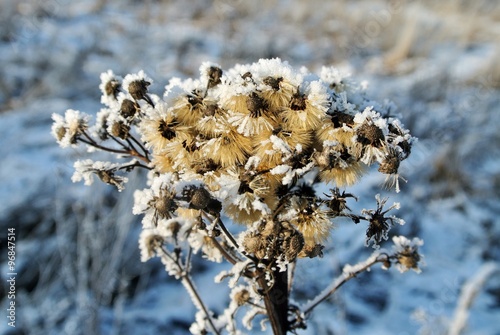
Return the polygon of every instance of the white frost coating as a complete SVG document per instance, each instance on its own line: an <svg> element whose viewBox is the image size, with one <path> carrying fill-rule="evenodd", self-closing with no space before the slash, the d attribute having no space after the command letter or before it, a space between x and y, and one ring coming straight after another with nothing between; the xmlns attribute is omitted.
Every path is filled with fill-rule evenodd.
<svg viewBox="0 0 500 335"><path fill-rule="evenodd" d="M121 84L123 80L123 78L119 76L118 76L111 70L106 71L108 72L104 72L100 74L100 78L101 82L99 86L99 88L102 94L101 97L101 103L109 107L119 107L118 101L117 100L114 96L110 96L106 94L106 87L107 83L113 80L117 81Z"/></svg>
<svg viewBox="0 0 500 335"><path fill-rule="evenodd" d="M230 272L232 275L231 279L229 280L228 285L231 288L235 288L238 281L245 269L251 262L252 261L248 260L245 262L238 262L231 268Z"/></svg>
<svg viewBox="0 0 500 335"><path fill-rule="evenodd" d="M156 251L152 242L155 237L160 235L156 229L143 229L140 234L139 239L139 246L141 257L141 262L145 262L152 258L156 255Z"/></svg>
<svg viewBox="0 0 500 335"><path fill-rule="evenodd" d="M270 208L263 202L256 198L252 203L252 205L253 209L261 212L265 214L270 214L271 212Z"/></svg>
<svg viewBox="0 0 500 335"><path fill-rule="evenodd" d="M488 279L496 273L500 272L500 268L498 264L494 262L489 262L482 265L478 272L463 285L459 299L452 319L450 323L450 327L447 334L450 335L460 335L466 327L469 316L469 311L473 303L475 298L482 288Z"/></svg>
<svg viewBox="0 0 500 335"><path fill-rule="evenodd" d="M294 87L298 87L303 81L303 76L301 73L297 73L286 61L282 61L278 58L271 59L260 59L257 63L253 63L250 67L250 71L259 81L269 76L276 78L281 77L287 82Z"/></svg>
<svg viewBox="0 0 500 335"><path fill-rule="evenodd" d="M221 283L226 277L230 276L230 272L225 270L224 270L219 273L219 274L214 277L214 282L217 283Z"/></svg>
<svg viewBox="0 0 500 335"><path fill-rule="evenodd" d="M72 146L76 146L75 141L75 137L81 133L81 131L88 128L88 123L90 119L90 115L81 112L77 110L69 109L65 113L64 117L58 114L52 114L52 120L55 122L52 124L51 133L56 139L59 145L63 148ZM65 131L64 136L60 137L58 130L64 127Z"/></svg>
<svg viewBox="0 0 500 335"><path fill-rule="evenodd" d="M245 165L245 170L249 170L253 169L259 165L261 161L261 158L257 156L252 156L250 157L249 157L246 164Z"/></svg>
<svg viewBox="0 0 500 335"><path fill-rule="evenodd" d="M341 85L342 81L346 78L350 76L350 74L346 72L344 72L339 69L335 67L330 67L322 66L320 73L320 79L330 85L334 84L337 86Z"/></svg>
<svg viewBox="0 0 500 335"><path fill-rule="evenodd" d="M231 170L227 173L223 174L217 179L217 184L221 187L217 192L213 192L218 199L225 199L234 198L238 196L238 190L240 183L238 176L236 172Z"/></svg>
<svg viewBox="0 0 500 335"><path fill-rule="evenodd" d="M96 161L95 162L90 159L85 160L77 160L74 164L75 171L71 179L74 183L84 180L84 185L92 185L94 178L95 173L101 171L112 171L121 166L110 162ZM123 190L123 183L127 182L129 178L123 177L117 177L117 180L121 181L121 183L116 185L119 191Z"/></svg>
<svg viewBox="0 0 500 335"><path fill-rule="evenodd" d="M271 141L273 145L273 149L283 153L286 154L290 154L291 152L291 150L288 144L281 139L275 135L271 135L270 137L270 141Z"/></svg>
<svg viewBox="0 0 500 335"><path fill-rule="evenodd" d="M273 175L277 175L284 174L291 170L291 168L289 165L283 164L281 165L279 165L271 169L270 172Z"/></svg>
<svg viewBox="0 0 500 335"><path fill-rule="evenodd" d="M369 265L373 264L380 254L379 250L376 252L372 253L372 255L367 259L354 265L352 265L346 264L343 268L342 273L343 271L343 275L351 275L356 273L362 270L368 266Z"/></svg>
<svg viewBox="0 0 500 335"><path fill-rule="evenodd" d="M189 330L191 334L196 335L202 335L206 334L207 327L205 319L205 314L200 310L199 309L195 316L195 322L190 326Z"/></svg>
<svg viewBox="0 0 500 335"><path fill-rule="evenodd" d="M319 108L322 112L326 112L328 109L328 100L329 96L326 88L324 84L320 81L311 81L308 85L306 92L308 99L314 107Z"/></svg>
<svg viewBox="0 0 500 335"><path fill-rule="evenodd" d="M416 249L424 244L424 241L418 238L414 238L410 240L404 236L394 236L392 239L394 244L393 248L395 252L399 253L404 251L408 248Z"/></svg>
<svg viewBox="0 0 500 335"><path fill-rule="evenodd" d="M263 311L259 308L252 306L247 312L242 319L242 322L243 326L249 330L252 330L253 328L252 322L254 318L262 312Z"/></svg>
<svg viewBox="0 0 500 335"><path fill-rule="evenodd" d="M379 112L374 111L372 106L369 106L364 109L362 113L357 113L354 117L354 122L358 124L368 123L368 124L372 123L380 129L381 129L384 135L387 135L389 131L388 132L388 127L387 120L381 117Z"/></svg>

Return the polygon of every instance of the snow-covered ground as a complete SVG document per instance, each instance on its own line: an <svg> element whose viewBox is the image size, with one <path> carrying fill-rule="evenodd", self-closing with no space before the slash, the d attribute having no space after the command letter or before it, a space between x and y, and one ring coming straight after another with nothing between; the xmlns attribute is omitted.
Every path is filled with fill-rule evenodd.
<svg viewBox="0 0 500 335"><path fill-rule="evenodd" d="M379 192L402 204L397 214L408 223L390 232L424 239L425 265L421 274L381 270L378 266L345 284L333 298L316 309L304 334L453 334L454 327L466 321L463 334L500 335L500 90L500 8L497 1L334 1L330 2L282 0L260 1L227 0L167 1L28 1L0 0L0 158L0 275L4 284L7 276L7 228L16 228L16 329L6 325L7 285L0 287L0 334L186 334L196 311L180 285L165 274L158 260L141 264L137 244L141 218L132 216L132 186L118 195L104 184L88 187L70 182L73 160L85 157L85 152L60 149L50 135L51 115L72 108L95 114L99 108L99 74L109 69L123 75L143 69L154 81L152 90L161 94L169 78L195 76L202 61L213 61L228 69L236 63L252 63L260 58L279 57L296 67L305 66L316 72L323 65L334 65L352 73L355 80L368 80L371 95L381 101L386 98L394 101L406 127L419 139L409 159L402 165L402 175L406 180L399 195L379 188L384 180L369 175L351 190L361 201L348 203L352 209L372 208L373 195ZM364 247L364 226L339 221L323 258L299 262L294 300L309 300L342 271L342 266L364 260L372 251ZM209 306L220 313L227 301L226 286L213 284L213 278L224 266L209 267L202 261L196 263L196 283ZM467 318L455 311L469 302ZM137 175L133 182L140 186L144 176Z"/></svg>

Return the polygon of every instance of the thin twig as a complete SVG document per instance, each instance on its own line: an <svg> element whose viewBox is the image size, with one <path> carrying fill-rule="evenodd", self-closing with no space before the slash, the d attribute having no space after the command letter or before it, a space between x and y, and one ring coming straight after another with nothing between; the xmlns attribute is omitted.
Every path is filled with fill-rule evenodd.
<svg viewBox="0 0 500 335"><path fill-rule="evenodd" d="M235 260L219 242L214 236L210 236L210 238L216 248L220 251L224 258L234 265L239 261L237 260Z"/></svg>
<svg viewBox="0 0 500 335"><path fill-rule="evenodd" d="M94 141L90 141L82 138L79 138L78 140L84 143L102 150L105 151L121 154L129 154L129 152L124 150L116 149L114 149L107 147L102 146L98 144Z"/></svg>
<svg viewBox="0 0 500 335"><path fill-rule="evenodd" d="M292 261L294 262L290 262L288 268L288 274L287 272L288 278L288 292L290 293L292 289L292 285L293 283L296 266L296 261Z"/></svg>
<svg viewBox="0 0 500 335"><path fill-rule="evenodd" d="M215 326L209 312L198 293L190 277L186 272L181 278L181 281L186 289L187 289L189 293L196 301L199 306L196 306L202 310L214 334L219 335L220 335L220 333Z"/></svg>
<svg viewBox="0 0 500 335"><path fill-rule="evenodd" d="M225 236L233 245L237 251L239 248L239 246L233 235L229 232L220 218L220 217L219 213L216 217L217 224L218 224Z"/></svg>
<svg viewBox="0 0 500 335"><path fill-rule="evenodd" d="M181 282L186 289L190 295L194 300L193 302L197 308L201 310L204 314L214 334L220 335L220 333L215 326L208 310L200 296L191 278L188 273L189 269L183 268L179 261L178 257L173 257L169 251L163 246L159 249L163 252L163 254L173 261L178 268L180 274ZM190 252L188 252L188 257L189 256Z"/></svg>
<svg viewBox="0 0 500 335"><path fill-rule="evenodd" d="M185 270L188 271L190 270L192 256L193 248L190 246L188 250L188 251L185 262Z"/></svg>
<svg viewBox="0 0 500 335"><path fill-rule="evenodd" d="M355 277L360 273L365 271L376 263L386 261L390 257L386 254L374 254L367 259L367 260L352 267L352 271L345 271L338 277L325 289L317 296L306 304L302 308L304 315L308 315L314 308L333 294L339 288L344 284L351 279Z"/></svg>
<svg viewBox="0 0 500 335"><path fill-rule="evenodd" d="M137 144L143 152L145 157L149 159L149 152L140 141L137 140L134 136L130 135L130 138L133 142Z"/></svg>
<svg viewBox="0 0 500 335"><path fill-rule="evenodd" d="M144 156L135 150L129 148L112 136L110 137L125 149L115 149L103 146L99 144L90 136L85 132L81 132L86 138L79 137L78 140L89 145L104 151L136 157L142 160L147 163L151 163L148 157Z"/></svg>

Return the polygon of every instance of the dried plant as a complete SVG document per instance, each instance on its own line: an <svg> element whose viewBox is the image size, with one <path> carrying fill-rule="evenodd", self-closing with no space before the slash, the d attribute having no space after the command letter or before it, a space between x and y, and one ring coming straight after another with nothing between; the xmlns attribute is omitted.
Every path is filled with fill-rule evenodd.
<svg viewBox="0 0 500 335"><path fill-rule="evenodd" d="M384 210L386 200L376 196L377 208L354 214L347 205L347 200L356 196L340 189L355 184L371 165L379 164L378 171L387 175L387 184L399 192L399 164L409 156L414 139L392 112L394 105L370 100L363 88L334 68L323 67L319 76L302 69L298 71L279 59L263 59L253 64L236 66L225 72L217 65L205 62L200 68L201 78L182 80L175 78L167 85L163 98L148 91L152 81L143 71L122 78L109 71L101 75L102 103L106 106L98 112L95 125L89 126L90 116L70 109L64 116L55 114L52 132L62 148L84 144L90 149L110 152L117 156L114 162L85 160L76 162L73 180L92 184L94 176L122 191L127 181L126 173L137 168L148 169L148 188L136 191L133 213L143 215L143 228L139 243L143 261L159 256L169 274L180 280L191 296L198 312L190 330L194 334L240 333L235 316L239 308L246 306L242 322L248 329L252 329L252 321L257 315L268 319L274 334L284 334L306 326L306 318L316 306L330 296L346 281L378 262L388 269L394 263L400 271L419 270L421 240L398 236L393 238L395 246L391 252L379 249L380 242L388 239L388 232L394 224L404 224L403 220L386 214L392 209L400 207L397 203ZM292 304L290 298L296 261L307 262L308 258L320 257L338 218L346 218L356 223L367 222L366 245L372 244L376 250L370 258L354 266L346 266L341 276L317 297L301 306ZM217 276L217 281L228 280L231 290L229 307L217 317L205 304L191 278L191 261L194 254L201 254L207 261L232 263L232 269Z"/></svg>

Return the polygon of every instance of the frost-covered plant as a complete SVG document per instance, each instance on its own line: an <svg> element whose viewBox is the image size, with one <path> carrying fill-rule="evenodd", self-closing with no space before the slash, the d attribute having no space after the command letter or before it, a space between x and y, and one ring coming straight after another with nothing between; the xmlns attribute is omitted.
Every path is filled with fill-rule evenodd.
<svg viewBox="0 0 500 335"><path fill-rule="evenodd" d="M399 192L399 165L410 153L414 139L392 113L393 106L389 103L380 104L367 98L364 89L335 69L323 67L319 76L302 69L298 71L279 59L263 59L253 64L236 66L224 72L216 64L202 63L199 79L171 79L162 98L148 91L152 81L143 71L122 78L109 71L101 75L102 103L106 106L98 112L95 125L89 126L89 116L69 109L65 116L55 115L52 133L62 147L84 144L90 149L115 153L118 159L114 163L85 160L76 162L73 180L91 184L94 176L122 191L127 180L124 174L136 168L149 170L147 188L136 191L133 213L143 215L143 229L139 243L143 261L159 256L169 274L180 280L190 294L199 312L190 330L193 334L216 333L238 334L235 313L245 305L246 313L242 320L247 329L252 329L252 319L261 314L268 319L275 335L306 327L306 318L318 304L327 298L346 281L380 261L385 269L394 263L401 272L410 269L418 271L420 239L409 240L402 236L394 237L395 246L392 252L378 249L394 224L405 224L402 220L386 213L400 206L396 203L384 209L387 200L376 196L377 208L354 214L347 205L347 200L356 196L340 189L356 183L372 164L378 164L378 171L387 175L387 184ZM301 306L290 302L295 262L307 262L307 258L321 257L335 220L346 217L356 223L367 221L366 246L372 244L376 250L370 258L354 266L346 266L341 276L317 297ZM215 280L228 280L231 289L229 307L216 317L203 302L191 278L191 261L194 254L201 254L207 261L232 263L231 270L222 272Z"/></svg>

